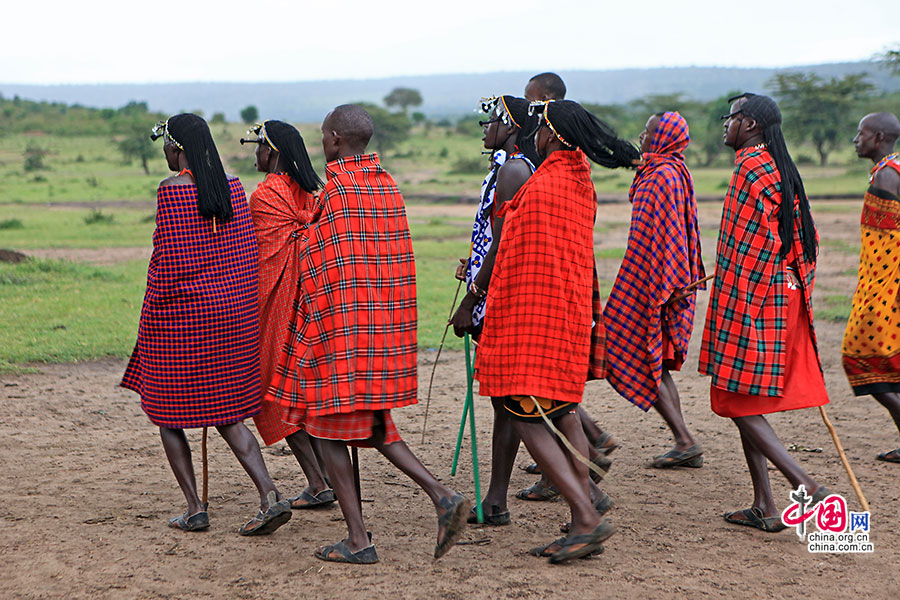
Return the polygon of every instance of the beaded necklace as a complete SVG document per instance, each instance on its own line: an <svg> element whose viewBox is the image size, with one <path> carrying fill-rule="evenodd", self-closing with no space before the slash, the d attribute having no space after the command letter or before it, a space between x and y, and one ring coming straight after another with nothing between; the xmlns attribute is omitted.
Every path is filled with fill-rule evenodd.
<svg viewBox="0 0 900 600"><path fill-rule="evenodd" d="M869 183L872 184L874 180L876 174L890 162L897 161L900 159L900 152L895 152L885 156L872 168L870 172Z"/></svg>

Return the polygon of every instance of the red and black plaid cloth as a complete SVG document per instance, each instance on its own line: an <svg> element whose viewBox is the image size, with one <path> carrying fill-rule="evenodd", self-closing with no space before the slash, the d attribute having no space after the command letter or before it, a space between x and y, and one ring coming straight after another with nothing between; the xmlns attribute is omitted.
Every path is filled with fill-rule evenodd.
<svg viewBox="0 0 900 600"><path fill-rule="evenodd" d="M416 351L416 295L414 258L403 199L393 179L381 166L375 153L343 158L326 165L328 181L313 208L308 240L300 248L301 272L293 320L266 398L285 405L284 421L302 424L305 412L312 416L354 412L358 410L382 410L416 403L417 386Z"/></svg>
<svg viewBox="0 0 900 600"><path fill-rule="evenodd" d="M299 248L306 237L306 229L311 217L310 210L314 196L305 191L286 173L270 173L250 196L250 207L258 244L259 262L260 363L262 390L268 390L280 351L286 340L300 272ZM265 444L270 445L298 431L299 427L282 422L283 407L278 403L263 400L261 411L254 418L254 423Z"/></svg>
<svg viewBox="0 0 900 600"><path fill-rule="evenodd" d="M737 151L735 169L725 199L717 247L716 274L711 291L700 356L700 372L712 376L712 385L728 391L757 396L782 396L784 391L787 294L786 290L785 259L779 256L778 214L781 201L781 177L769 152L764 148L749 147ZM799 200L794 198L793 249L814 345L816 341L811 300L814 284L814 266L804 258L800 235Z"/></svg>
<svg viewBox="0 0 900 600"><path fill-rule="evenodd" d="M244 190L237 179L229 180L234 216L227 223L217 222L215 234L213 221L198 215L196 188L193 184L159 187L153 249L136 345L120 385L140 393L142 408L153 423L166 428L187 428L230 424L254 415L260 410L260 382L258 352L258 262L256 241Z"/></svg>
<svg viewBox="0 0 900 600"><path fill-rule="evenodd" d="M646 411L657 401L662 374L664 336L671 342L676 355L686 356L692 332L695 307L695 295L671 304L666 304L674 292L704 277L695 199L692 178L684 162L683 152L690 140L687 122L676 112L667 112L661 118L652 141L651 151L644 155L645 164L638 171L631 186L629 198L633 206L627 250L604 310L604 323L606 328L609 382L622 396Z"/></svg>
<svg viewBox="0 0 900 600"><path fill-rule="evenodd" d="M479 393L484 396L532 395L567 402L580 402L587 379L604 376L604 336L593 248L593 228L597 204L587 159L581 151L556 151L549 156L513 198L497 214L505 218L502 238L488 292L485 323L476 358L477 378L480 383Z"/></svg>

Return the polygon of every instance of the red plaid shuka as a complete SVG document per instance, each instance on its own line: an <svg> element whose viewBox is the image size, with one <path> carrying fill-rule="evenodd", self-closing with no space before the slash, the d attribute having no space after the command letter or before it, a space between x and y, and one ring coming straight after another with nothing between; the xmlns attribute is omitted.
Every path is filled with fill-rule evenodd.
<svg viewBox="0 0 900 600"><path fill-rule="evenodd" d="M726 194L717 247L716 274L711 291L700 356L700 372L712 376L712 385L727 391L756 396L782 396L784 387L787 296L786 292L785 259L779 256L778 212L781 201L781 178L769 151L749 146L736 153L736 168ZM809 263L804 256L800 236L799 200L795 198L793 204L794 221L793 246L813 343L816 344L811 299L814 283L814 263Z"/></svg>
<svg viewBox="0 0 900 600"><path fill-rule="evenodd" d="M414 259L403 199L393 179L381 166L375 153L343 158L326 165L328 181L313 208L308 240L300 248L300 273L294 317L266 398L285 405L284 421L302 424L306 414L313 416L354 412L360 410L382 410L416 403L417 386L416 351L416 295Z"/></svg>
<svg viewBox="0 0 900 600"><path fill-rule="evenodd" d="M586 379L604 376L604 336L593 248L593 227L597 205L588 162L581 151L556 151L549 156L513 198L502 207L497 216L505 218L502 238L488 292L485 323L476 358L476 376L480 383L479 393L484 396L532 395L567 402L580 402Z"/></svg>
<svg viewBox="0 0 900 600"><path fill-rule="evenodd" d="M254 415L260 410L260 382L258 352L257 272L258 264L256 241L244 191L238 179L231 179L229 183L234 214L228 222L217 221L215 234L213 221L198 215L195 184L165 186L159 187L156 226L136 346L120 385L140 393L142 408L155 425L176 429L230 424Z"/></svg>
<svg viewBox="0 0 900 600"><path fill-rule="evenodd" d="M687 123L677 112L666 112L654 133L651 151L644 155L645 164L637 171L628 196L633 205L628 244L620 269L604 310L604 324L607 330L608 381L622 396L646 411L657 401L663 366L663 337L670 341L676 356L686 356L693 327L695 296L691 295L675 304L666 304L674 292L704 277L705 273L701 258L697 211L692 178L684 162L683 152L690 140Z"/></svg>
<svg viewBox="0 0 900 600"><path fill-rule="evenodd" d="M257 238L260 264L259 270L260 365L262 390L267 390L279 356L279 352L286 339L300 272L299 250L302 241L306 239L306 228L311 216L307 206L311 207L314 196L304 190L286 173L270 173L250 196L250 207ZM254 423L265 444L270 445L298 431L297 426L284 423L281 419L283 410L280 404L263 400L261 412L254 417Z"/></svg>

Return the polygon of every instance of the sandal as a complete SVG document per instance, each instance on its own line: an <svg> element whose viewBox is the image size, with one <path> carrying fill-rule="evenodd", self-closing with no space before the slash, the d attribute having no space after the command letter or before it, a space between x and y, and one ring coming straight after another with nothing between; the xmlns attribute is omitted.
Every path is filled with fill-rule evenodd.
<svg viewBox="0 0 900 600"><path fill-rule="evenodd" d="M602 516L608 512L614 505L614 503L608 494L601 491L602 496L599 497L593 504L594 507L598 514ZM566 522L564 525L560 526L560 531L563 533L569 533L571 526L571 522Z"/></svg>
<svg viewBox="0 0 900 600"><path fill-rule="evenodd" d="M603 454L608 455L621 446L608 432L604 431L593 444L596 449Z"/></svg>
<svg viewBox="0 0 900 600"><path fill-rule="evenodd" d="M515 497L522 500L531 501L549 501L555 499L561 493L551 484L545 487L540 481L531 486L515 493Z"/></svg>
<svg viewBox="0 0 900 600"><path fill-rule="evenodd" d="M566 539L564 536L546 545L533 548L527 551L530 555L541 557L550 557L558 549L551 550L552 547L557 546L561 548L564 544ZM598 548L592 551L588 556L593 556L601 554L604 552L604 548L601 544Z"/></svg>
<svg viewBox="0 0 900 600"><path fill-rule="evenodd" d="M314 495L310 494L307 490L302 491L300 495L293 497L289 500L291 509L311 509L324 507L333 504L336 500L335 492L331 489L325 489Z"/></svg>
<svg viewBox="0 0 900 600"><path fill-rule="evenodd" d="M601 451L598 456L591 460L591 463L598 467L602 472L602 474L597 472L592 469L589 470L589 475L591 479L595 484L600 482L608 472L612 464L612 460L605 454Z"/></svg>
<svg viewBox="0 0 900 600"><path fill-rule="evenodd" d="M277 503L275 490L268 492L267 499L269 508L264 512L261 508L256 516L245 524L239 530L239 534L245 536L266 535L272 533L291 518L291 505L289 500L283 500Z"/></svg>
<svg viewBox="0 0 900 600"><path fill-rule="evenodd" d="M662 469L683 466L685 467L698 468L702 467L703 461L703 452L702 448L699 444L695 444L686 450L682 452L672 449L662 455L656 456L650 464L650 467Z"/></svg>
<svg viewBox="0 0 900 600"><path fill-rule="evenodd" d="M723 516L727 522L740 525L753 527L771 533L780 532L788 527L781 520L781 516L764 517L762 511L759 507L753 506L747 509L726 513Z"/></svg>
<svg viewBox="0 0 900 600"><path fill-rule="evenodd" d="M894 450L883 452L877 455L877 460L894 463L900 463L900 448Z"/></svg>
<svg viewBox="0 0 900 600"><path fill-rule="evenodd" d="M492 526L502 526L509 525L511 521L510 511L494 511L489 514L483 510L483 523L478 522L476 507L473 507L467 519L467 523L472 524ZM489 505L493 509L500 508L495 505Z"/></svg>
<svg viewBox="0 0 900 600"><path fill-rule="evenodd" d="M440 498L439 505L447 511L438 518L438 535L434 552L434 558L438 559L449 551L454 545L463 532L466 522L466 517L471 507L471 502L459 494L455 494L451 497ZM443 537L440 535L443 529Z"/></svg>
<svg viewBox="0 0 900 600"><path fill-rule="evenodd" d="M561 548L550 556L548 560L552 564L558 564L574 558L579 558L588 555L602 547L602 543L614 534L615 528L604 518L591 533L573 535L565 538Z"/></svg>
<svg viewBox="0 0 900 600"><path fill-rule="evenodd" d="M189 516L185 513L173 518L168 521L168 527L175 528L185 531L201 531L210 528L209 518L207 510L208 506L208 502L203 504L203 509L199 512Z"/></svg>
<svg viewBox="0 0 900 600"><path fill-rule="evenodd" d="M343 540L333 545L327 545L314 551L314 556L322 561L356 564L371 564L378 563L379 559L374 544L372 544L354 553L346 546ZM372 538L371 533L367 532L369 537L370 543Z"/></svg>
<svg viewBox="0 0 900 600"><path fill-rule="evenodd" d="M542 473L540 467L536 463L532 463L523 468L526 473L539 475Z"/></svg>

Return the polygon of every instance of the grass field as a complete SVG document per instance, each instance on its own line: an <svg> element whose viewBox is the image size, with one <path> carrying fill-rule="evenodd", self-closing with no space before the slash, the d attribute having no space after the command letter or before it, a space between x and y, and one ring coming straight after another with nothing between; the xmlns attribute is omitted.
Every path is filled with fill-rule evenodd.
<svg viewBox="0 0 900 600"><path fill-rule="evenodd" d="M149 162L150 176L137 164L124 164L113 140L97 136L68 137L38 134L0 137L0 247L20 250L132 248L150 246L154 226L155 192L158 182L168 175L161 152ZM108 267L53 260L34 260L20 264L0 264L0 370L28 362L76 361L108 356L127 357L134 340L146 276L146 260L113 261ZM452 206L460 202L474 203L489 162L481 153L481 136L463 135L448 128L417 129L414 136L386 154L383 160L412 206L420 204ZM417 264L420 321L419 338L422 348L437 348L457 283L451 276L458 257L467 254L471 211L456 209L451 218L438 211L433 218L409 218ZM839 164L825 168L807 166L801 167L809 194L859 196L868 166L847 151L835 156ZM248 192L262 179L253 166L253 147L238 144L247 126L231 123L211 128L227 170L240 176ZM732 171L727 161L717 167L693 170L698 195L722 196ZM630 171L609 171L595 166L592 175L599 194L625 198L634 173ZM47 150L46 169L25 172L23 156L29 143ZM301 127L314 164L322 171L319 127L305 124ZM605 221L602 211L596 229L598 237L627 228L627 220ZM836 298L826 301L824 318L840 319L847 307ZM598 259L622 259L624 247L605 247L597 251ZM847 206L832 202L816 208L818 213L843 212ZM715 231L703 231L704 247L715 245ZM461 348L460 342L450 334L448 347ZM824 244L847 245L843 242L822 240ZM600 283L608 292L611 280Z"/></svg>

